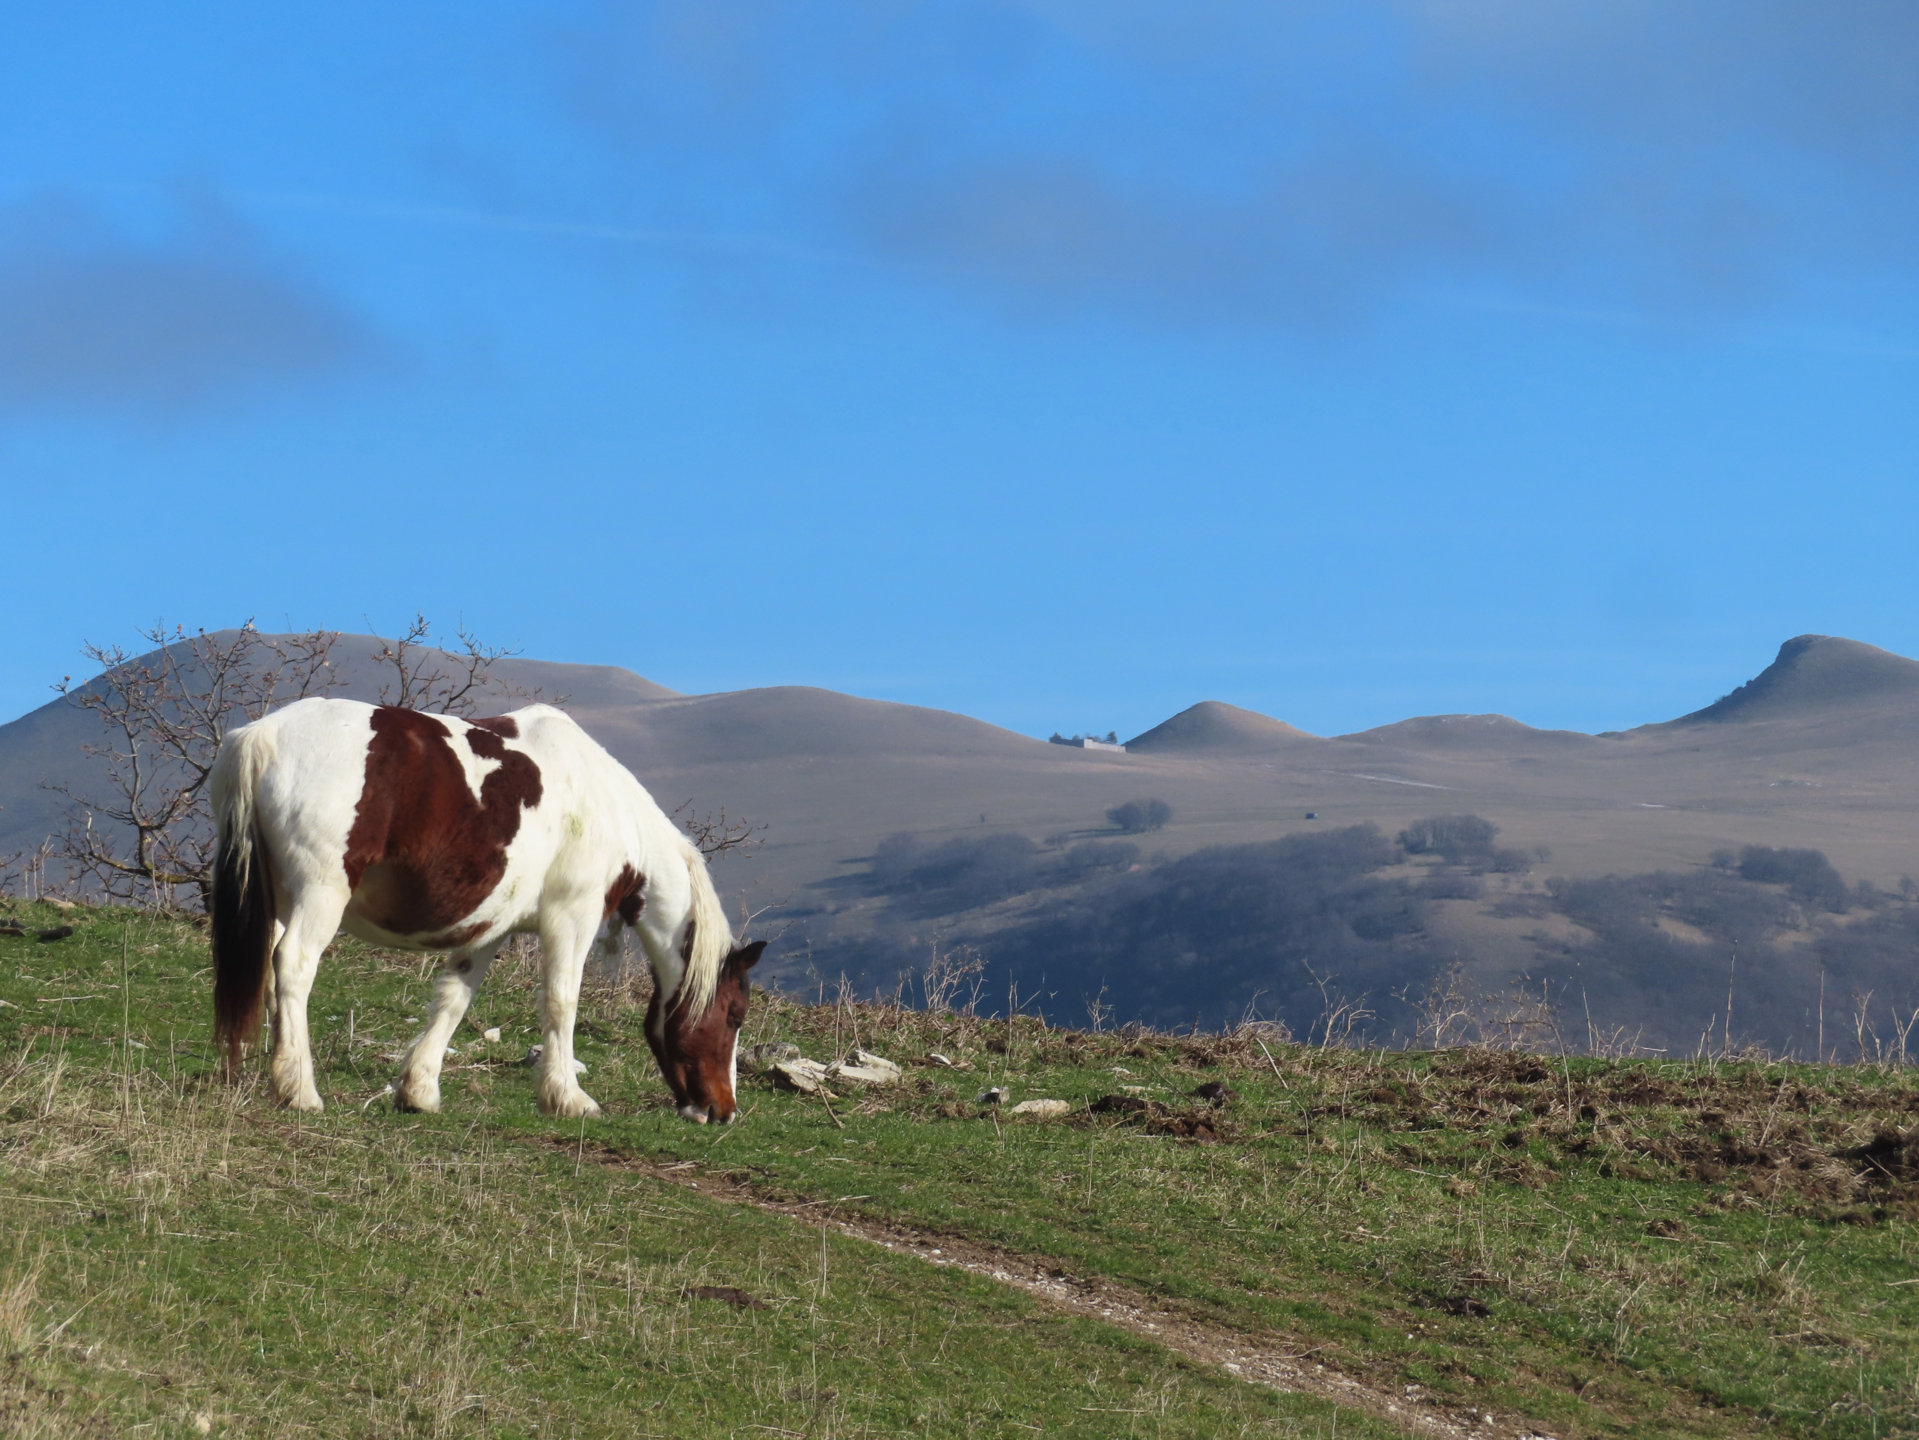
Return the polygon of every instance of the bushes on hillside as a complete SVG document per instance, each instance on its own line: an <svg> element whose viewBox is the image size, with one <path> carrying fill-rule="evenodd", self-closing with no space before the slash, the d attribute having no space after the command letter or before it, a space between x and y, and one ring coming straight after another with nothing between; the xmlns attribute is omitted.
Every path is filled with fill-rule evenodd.
<svg viewBox="0 0 1919 1440"><path fill-rule="evenodd" d="M990 993L1016 978L1025 993L1043 983L1070 1016L1075 998L1106 991L1118 1014L1162 1025L1231 1024L1251 1010L1307 1034L1327 1005L1322 979L1350 997L1369 992L1376 1007L1390 1006L1390 991L1433 968L1422 941L1427 902L1414 886L1376 873L1399 859L1398 848L1371 825L1252 844L1212 847L1057 898L1018 923L976 940L991 962Z"/></svg>
<svg viewBox="0 0 1919 1440"><path fill-rule="evenodd" d="M1818 850L1746 846L1739 852L1738 871L1741 878L1756 883L1784 885L1790 895L1802 903L1833 913L1844 913L1848 907L1849 897L1846 883L1824 854Z"/></svg>
<svg viewBox="0 0 1919 1440"><path fill-rule="evenodd" d="M1041 848L1026 836L1004 833L955 838L929 847L914 834L902 833L882 841L873 858L869 883L875 891L897 897L908 910L924 916L949 915L991 904L1039 887L1042 880Z"/></svg>
<svg viewBox="0 0 1919 1440"><path fill-rule="evenodd" d="M1415 821L1395 838L1408 855L1436 855L1447 863L1502 873L1520 873L1529 868L1530 860L1522 851L1495 846L1498 825L1479 816L1466 814L1430 816Z"/></svg>
<svg viewBox="0 0 1919 1440"><path fill-rule="evenodd" d="M1543 889L1486 881L1482 872L1505 865L1494 824L1476 816L1432 816L1413 823L1393 842L1371 825L1304 833L1260 844L1209 847L1177 859L1145 858L1132 842L1064 839L1044 847L1017 835L981 835L929 844L899 835L879 847L869 875L854 883L885 899L872 956L922 943L933 920L944 943L965 942L988 960L985 994L1017 993L1072 1024L1079 999L1105 991L1104 1011L1157 1025L1232 1024L1251 1010L1308 1035L1329 1009L1367 997L1359 1030L1381 1041L1416 1028L1408 997L1445 966L1426 928L1436 900L1480 901L1502 916L1572 922L1529 934L1531 980L1560 1012L1570 1044L1615 1034L1673 1053L1690 1053L1709 1029L1724 1046L1730 991L1733 1040L1810 1052L1824 1026L1828 1047L1868 996L1908 1017L1919 1003L1910 957L1919 947L1919 884L1903 896L1847 884L1821 852L1750 846L1693 869L1546 881ZM1429 858L1410 880L1392 869L1409 854Z"/></svg>
<svg viewBox="0 0 1919 1440"><path fill-rule="evenodd" d="M1144 798L1127 802L1108 810L1106 814L1107 820L1124 833L1143 833L1160 830L1170 821L1172 814L1170 805L1158 798Z"/></svg>

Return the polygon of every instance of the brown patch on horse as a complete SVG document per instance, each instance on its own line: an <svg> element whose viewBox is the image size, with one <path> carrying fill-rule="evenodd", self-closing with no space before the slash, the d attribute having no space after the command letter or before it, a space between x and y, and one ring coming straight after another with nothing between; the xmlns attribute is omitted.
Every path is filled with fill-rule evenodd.
<svg viewBox="0 0 1919 1440"><path fill-rule="evenodd" d="M423 938L418 941L424 948L433 949L455 950L463 948L482 936L490 927L485 923L474 923L449 930L439 935Z"/></svg>
<svg viewBox="0 0 1919 1440"><path fill-rule="evenodd" d="M468 722L472 726L487 730L504 739L517 739L519 735L519 728L516 720L511 716L474 719Z"/></svg>
<svg viewBox="0 0 1919 1440"><path fill-rule="evenodd" d="M375 709L363 788L343 857L355 911L380 929L399 936L436 935L435 947L456 947L478 937L475 927L452 928L490 895L505 875L507 849L520 827L523 811L538 804L544 790L538 767L528 755L506 748L497 727L468 726L464 736L475 753L500 763L484 777L476 799L446 726L433 717L394 706Z"/></svg>
<svg viewBox="0 0 1919 1440"><path fill-rule="evenodd" d="M616 914L630 926L636 925L644 907L645 876L629 864L624 865L606 892L602 918L610 918Z"/></svg>
<svg viewBox="0 0 1919 1440"><path fill-rule="evenodd" d="M759 941L733 949L723 961L713 1001L698 1019L689 1019L679 1007L669 1007L656 990L649 1008L646 1030L677 1106L692 1105L710 1112L715 1121L731 1120L738 1106L732 1086L732 1069L737 1035L746 1017L750 995L749 972L758 961L767 942Z"/></svg>

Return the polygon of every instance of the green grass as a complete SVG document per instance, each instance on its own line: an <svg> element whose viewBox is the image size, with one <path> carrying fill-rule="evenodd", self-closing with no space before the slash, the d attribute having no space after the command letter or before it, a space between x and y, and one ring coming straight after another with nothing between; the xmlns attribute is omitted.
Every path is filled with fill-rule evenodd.
<svg viewBox="0 0 1919 1440"><path fill-rule="evenodd" d="M755 1096L745 1130L719 1140L683 1133L653 1114L623 1115L606 1130L634 1149L729 1164L759 1186L799 1196L865 1195L849 1207L981 1238L1181 1300L1195 1313L1248 1330L1270 1327L1323 1344L1347 1368L1549 1424L1560 1434L1781 1434L1872 1436L1919 1433L1919 1262L1912 1185L1863 1186L1845 1150L1913 1124L1919 1102L1911 1077L1789 1067L1543 1061L1492 1053L1387 1055L1150 1038L1136 1042L1048 1034L1007 1026L869 1013L867 1045L905 1058L931 1045L975 1068L965 1077L920 1071L906 1091L840 1109L848 1132L834 1132L817 1103L769 1092ZM946 1097L970 1098L986 1080L1078 1103L1135 1084L1176 1105L1198 1084L1218 1078L1241 1093L1227 1111L1228 1140L1188 1143L1088 1114L1069 1124L996 1124ZM792 1008L761 1020L817 1053L830 1051L832 1015Z"/></svg>
<svg viewBox="0 0 1919 1440"><path fill-rule="evenodd" d="M426 989L417 969L352 946L323 972L316 1008L328 1114L296 1119L213 1079L206 1045L204 943L191 929L135 917L38 913L39 923L72 919L80 933L54 944L2 939L0 946L0 1289L0 1432L12 1436L171 1434L770 1436L968 1435L1315 1436L1334 1432L1332 1406L1237 1383L1106 1326L1058 1315L1003 1287L581 1157L576 1147L531 1143L557 1127L530 1121L531 1081L523 1065L453 1071L445 1117L398 1117L382 1104L361 1112ZM596 1075L620 1091L640 1085L639 1055L615 1067L593 1046ZM496 1020L527 1020L527 992L507 985ZM737 1287L764 1309L693 1296L700 1286ZM1336 1432L1367 1437L1390 1433L1347 1413ZM124 1007L119 982L124 935L129 979Z"/></svg>
<svg viewBox="0 0 1919 1440"><path fill-rule="evenodd" d="M821 1059L858 1042L909 1065L904 1084L823 1103L746 1081L738 1126L703 1130L674 1118L643 1041L636 996L600 989L583 1006L580 1052L608 1118L585 1125L585 1152L538 1142L583 1131L535 1116L523 1049L533 1038L529 967L497 968L444 1080L445 1115L407 1118L372 1104L430 994L430 970L344 942L322 970L312 1010L326 1116L299 1122L209 1078L204 940L186 927L81 911L75 937L0 941L0 1192L0 1347L12 1346L3 1399L52 1434L186 1426L200 1413L231 1433L538 1434L1325 1434L1330 1407L1229 1382L1112 1329L1055 1315L1013 1292L592 1160L595 1149L696 1163L705 1180L967 1238L1117 1281L1211 1323L1291 1338L1391 1394L1416 1385L1455 1406L1530 1417L1560 1435L1919 1435L1919 1255L1911 1133L1919 1099L1911 1074L1811 1066L1542 1059L1481 1051L1385 1055L1202 1037L1079 1035L958 1016L756 999L747 1039L790 1038ZM1173 1137L1164 1123L1086 1114L1084 1102L1130 1085L1176 1112L1210 1079L1236 1089L1213 1144ZM970 1102L989 1083L1076 1103L1066 1122L999 1122ZM767 1302L764 1311L684 1298L694 1285L734 1285ZM146 1048L121 1049L120 941L130 922L129 1030ZM1894 1156L1889 1177L1847 1152L1878 1137ZM910 1063L935 1048L967 1067L955 1072ZM1360 1415L1340 1412L1340 1434L1382 1433Z"/></svg>

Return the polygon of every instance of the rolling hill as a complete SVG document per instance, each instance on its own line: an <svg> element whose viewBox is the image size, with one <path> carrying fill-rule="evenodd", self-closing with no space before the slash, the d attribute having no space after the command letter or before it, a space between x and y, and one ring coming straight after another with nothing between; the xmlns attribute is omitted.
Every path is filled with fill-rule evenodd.
<svg viewBox="0 0 1919 1440"><path fill-rule="evenodd" d="M1423 816L1470 813L1496 825L1503 870L1453 864L1457 878L1434 878L1435 857L1405 855L1374 878L1417 890L1422 965L1459 958L1486 984L1506 983L1594 935L1544 897L1551 881L1574 884L1614 875L1700 872L1715 854L1752 846L1822 851L1844 879L1894 890L1919 864L1919 663L1851 640L1806 635L1786 642L1772 666L1728 697L1677 719L1605 736L1537 730L1500 715L1423 716L1348 736L1320 737L1219 701L1200 702L1134 739L1124 754L1046 744L958 714L793 686L688 697L623 669L511 659L497 667L501 680L557 697L667 805L726 812L764 827L762 849L716 870L730 903L782 934L780 966L843 969L877 984L912 968L935 940L983 944L1066 903L1099 904L1119 851L1054 872L1049 858L1090 842L1131 844L1134 872L1223 847L1258 846L1369 825L1389 839ZM84 783L92 718L60 700L0 727L0 855L36 846L60 824L65 805L42 782ZM1040 856L973 907L903 925L897 898L871 884L871 858L890 835L959 856L986 839ZM335 650L341 692L373 699L380 691L372 637L347 636ZM1121 802L1151 795L1171 805L1171 824L1146 836L1118 837L1104 815ZM1685 922L1668 915L1650 922L1658 933L1682 933Z"/></svg>

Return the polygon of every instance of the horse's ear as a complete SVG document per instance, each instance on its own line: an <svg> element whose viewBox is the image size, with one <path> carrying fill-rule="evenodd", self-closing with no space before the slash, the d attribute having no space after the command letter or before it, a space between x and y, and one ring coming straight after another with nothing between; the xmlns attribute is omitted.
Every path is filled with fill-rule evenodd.
<svg viewBox="0 0 1919 1440"><path fill-rule="evenodd" d="M737 962L741 970L751 969L758 961L768 942L761 940L735 949L729 959Z"/></svg>

